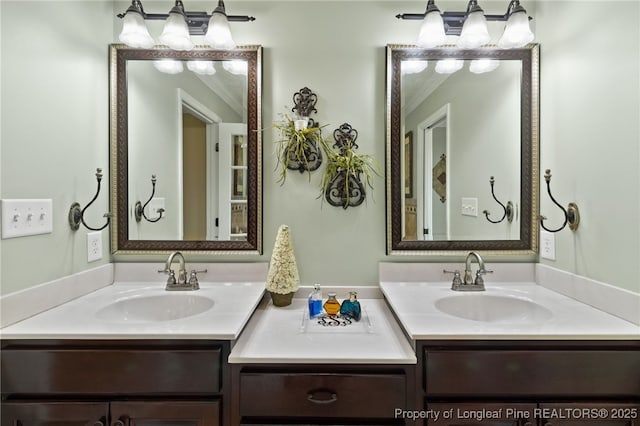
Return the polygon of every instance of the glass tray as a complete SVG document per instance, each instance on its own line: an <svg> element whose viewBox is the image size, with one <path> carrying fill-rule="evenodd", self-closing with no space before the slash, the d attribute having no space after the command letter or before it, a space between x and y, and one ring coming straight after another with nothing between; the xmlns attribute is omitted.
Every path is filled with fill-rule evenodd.
<svg viewBox="0 0 640 426"><path fill-rule="evenodd" d="M375 329L367 310L364 306L361 306L362 312L360 320L356 322L354 319L346 318L340 316L332 317L324 313L310 319L307 306L302 311L302 318L299 331L302 333L338 333L342 334L365 333L374 333Z"/></svg>

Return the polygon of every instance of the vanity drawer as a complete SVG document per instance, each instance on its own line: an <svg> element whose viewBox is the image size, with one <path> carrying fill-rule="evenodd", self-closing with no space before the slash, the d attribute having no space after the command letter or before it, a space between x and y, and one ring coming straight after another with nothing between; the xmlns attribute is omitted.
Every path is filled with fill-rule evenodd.
<svg viewBox="0 0 640 426"><path fill-rule="evenodd" d="M240 378L240 416L257 417L285 417L289 416L321 418L333 417L350 418L393 418L395 409L405 407L406 402L406 380L403 374L344 374L322 373L241 373Z"/></svg>
<svg viewBox="0 0 640 426"><path fill-rule="evenodd" d="M125 394L129 395L144 394L195 394L220 392L221 386L221 349L182 349L172 348L147 350L122 348L112 349L71 349L49 348L29 348L25 349L3 349L0 355L2 364L2 394L36 394L45 393L68 394Z"/></svg>
<svg viewBox="0 0 640 426"><path fill-rule="evenodd" d="M632 397L640 395L640 351L635 350L438 350L425 350L425 382L427 396L547 396L566 395L592 397L604 395L610 396Z"/></svg>

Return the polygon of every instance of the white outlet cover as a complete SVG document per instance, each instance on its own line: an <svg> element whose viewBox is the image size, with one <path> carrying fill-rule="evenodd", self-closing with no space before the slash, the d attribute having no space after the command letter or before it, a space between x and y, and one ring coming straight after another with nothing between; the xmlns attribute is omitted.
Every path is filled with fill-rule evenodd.
<svg viewBox="0 0 640 426"><path fill-rule="evenodd" d="M556 260L555 251L555 234L541 229L540 234L540 256L545 259L552 260Z"/></svg>
<svg viewBox="0 0 640 426"><path fill-rule="evenodd" d="M94 232L87 233L87 261L90 262L96 261L102 259L102 231L98 231Z"/></svg>

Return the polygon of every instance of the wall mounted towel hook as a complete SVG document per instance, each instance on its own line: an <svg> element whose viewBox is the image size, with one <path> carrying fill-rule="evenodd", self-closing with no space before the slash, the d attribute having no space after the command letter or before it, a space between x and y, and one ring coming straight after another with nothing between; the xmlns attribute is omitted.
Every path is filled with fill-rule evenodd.
<svg viewBox="0 0 640 426"><path fill-rule="evenodd" d="M544 224L544 222L547 218L541 214L540 219L540 225L545 230L553 233L561 231L563 229L569 224L569 228L573 231L577 230L580 220L580 216L578 206L573 202L569 203L568 208L566 209L558 203L551 193L550 187L551 173L550 169L546 169L544 178L546 182L548 194L554 204L556 204L563 212L565 218L562 226L554 230L547 228Z"/></svg>
<svg viewBox="0 0 640 426"><path fill-rule="evenodd" d="M88 225L87 224L84 219L84 214L87 208L93 204L99 195L101 188L101 181L103 176L101 167L96 169L97 190L94 196L88 204L83 208L81 208L80 204L76 202L72 204L69 210L68 219L71 229L75 231L78 230L81 222L87 229L94 231L100 231L104 229L109 225L112 214L109 211L102 216L108 219L103 226L99 228L95 228Z"/></svg>
<svg viewBox="0 0 640 426"><path fill-rule="evenodd" d="M157 209L158 214L159 212L159 217L152 219L148 218L145 213L144 210L146 207L152 200L155 194L157 180L156 175L152 175L151 179L152 187L152 191L151 195L147 201L143 204L139 201L136 202L134 208L134 214L136 222L140 222L143 218L149 222L154 223L159 221L163 216L164 209L162 208Z"/></svg>
<svg viewBox="0 0 640 426"><path fill-rule="evenodd" d="M502 218L495 221L488 217L490 213L487 209L482 212L486 215L485 216L488 221L495 224L500 223L506 218L508 222L512 222L514 215L514 207L512 202L508 201L506 206L496 198L494 191L494 187L495 179L492 175L489 180L491 189L491 193L495 201L502 207L504 212Z"/></svg>

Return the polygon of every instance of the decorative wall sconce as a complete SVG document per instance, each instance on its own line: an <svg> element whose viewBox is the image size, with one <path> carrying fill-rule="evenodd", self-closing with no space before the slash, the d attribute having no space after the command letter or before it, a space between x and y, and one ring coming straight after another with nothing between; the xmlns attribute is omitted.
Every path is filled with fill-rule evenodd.
<svg viewBox="0 0 640 426"><path fill-rule="evenodd" d="M288 166L287 167L292 170L298 170L302 173L305 171L314 171L318 169L322 163L322 153L319 139L321 138L319 125L310 115L317 112L315 106L317 102L317 96L309 87L304 87L293 95L294 106L291 111L297 114L294 120L295 130L302 131L315 129L312 135L306 136L306 140L303 148L303 155L304 161L300 162L298 157L291 152Z"/></svg>
<svg viewBox="0 0 640 426"><path fill-rule="evenodd" d="M546 182L548 194L554 204L556 204L563 212L565 219L562 226L554 230L547 228L544 224L545 216L540 215L540 224L543 229L549 232L554 233L558 232L564 229L568 224L570 229L573 231L577 231L580 221L580 216L578 206L573 202L569 203L568 208L566 209L558 203L551 193L550 187L551 173L550 169L546 169L544 178Z"/></svg>
<svg viewBox="0 0 640 426"><path fill-rule="evenodd" d="M147 217L144 211L146 207L152 200L155 194L156 186L156 175L152 175L151 179L152 187L152 191L151 195L147 201L143 204L139 201L136 202L134 208L134 214L136 222L140 222L143 218L149 222L153 223L157 222L162 219L164 210L163 208L156 209L159 215L156 219L151 219Z"/></svg>
<svg viewBox="0 0 640 426"><path fill-rule="evenodd" d="M490 213L487 209L482 212L486 215L485 216L488 221L495 224L500 223L506 219L511 223L513 219L514 215L514 207L512 202L510 201L507 202L506 206L496 198L494 191L494 185L495 181L494 176L491 176L489 181L491 189L491 193L494 199L503 209L503 215L501 219L495 221L489 218Z"/></svg>
<svg viewBox="0 0 640 426"><path fill-rule="evenodd" d="M214 49L232 49L236 46L231 34L229 22L241 22L254 21L255 17L227 15L223 0L218 0L218 5L210 15L205 12L193 12L185 11L181 0L176 0L173 8L166 14L146 13L140 0L132 0L132 4L125 13L121 13L116 16L123 19L123 29L119 36L120 41L133 48L150 48L156 43L149 33L144 20L166 20L163 31L159 38L160 42L175 50L191 50L194 45L189 35L204 35L206 43Z"/></svg>
<svg viewBox="0 0 640 426"><path fill-rule="evenodd" d="M334 131L333 136L336 142L333 147L338 148L338 152L327 149L328 162L322 182L322 194L330 205L345 208L359 206L366 198L365 186L360 179L364 173L368 187L373 188L371 181L373 174L380 175L377 164L370 155L354 153L358 146L355 142L359 132L346 122Z"/></svg>
<svg viewBox="0 0 640 426"><path fill-rule="evenodd" d="M281 167L280 182L284 183L287 170L297 170L301 173L316 171L323 162L322 149L323 141L320 128L317 122L308 115L318 111L315 107L317 100L317 95L311 91L308 87L304 87L293 95L294 106L291 111L296 115L292 118L285 114L284 120L273 124L280 133L280 139L276 141L278 162Z"/></svg>
<svg viewBox="0 0 640 426"><path fill-rule="evenodd" d="M102 216L108 219L103 226L99 228L95 228L87 225L84 219L84 214L86 210L97 198L101 189L101 180L103 176L101 167L96 169L97 189L96 193L89 203L82 209L79 203L75 202L71 205L68 216L69 225L73 231L78 230L81 222L87 229L94 231L100 231L104 229L109 225L112 214L109 211Z"/></svg>
<svg viewBox="0 0 640 426"><path fill-rule="evenodd" d="M530 31L529 20L533 18L528 17L526 11L520 4L519 0L511 0L505 14L501 15L484 14L483 10L478 4L477 0L469 0L466 12L445 11L441 13L433 0L428 0L425 13L411 13L397 14L396 18L406 20L423 20L416 45L422 48L432 48L446 44L446 35L458 35L457 47L471 49L485 45L490 42L490 36L487 27L487 21L506 21L505 29L497 45L502 48L515 48L522 47L534 40L534 34Z"/></svg>

